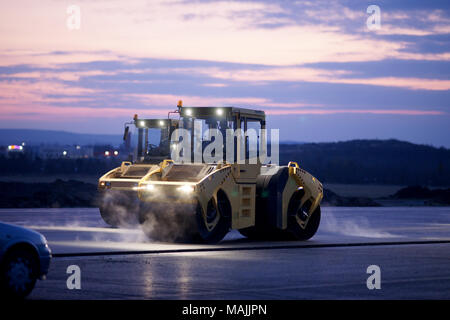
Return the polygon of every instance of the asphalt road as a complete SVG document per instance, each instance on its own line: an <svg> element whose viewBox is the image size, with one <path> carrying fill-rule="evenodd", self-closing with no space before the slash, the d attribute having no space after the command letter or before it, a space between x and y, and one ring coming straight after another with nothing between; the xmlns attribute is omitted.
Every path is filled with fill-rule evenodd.
<svg viewBox="0 0 450 320"><path fill-rule="evenodd" d="M31 295L31 299L288 299L450 299L450 242L450 223L450 208L323 208L323 219L317 235L308 242L251 242L233 231L221 244L212 246L180 244L156 243L146 238L140 229L110 229L100 220L97 209L48 209L0 210L0 221L18 224L38 230L46 236L55 255L46 281L39 281ZM66 283L68 276L66 270L69 265L78 265L81 271L81 290L68 290ZM371 265L378 265L381 271L381 289L368 290L366 283L368 276L367 267Z"/></svg>

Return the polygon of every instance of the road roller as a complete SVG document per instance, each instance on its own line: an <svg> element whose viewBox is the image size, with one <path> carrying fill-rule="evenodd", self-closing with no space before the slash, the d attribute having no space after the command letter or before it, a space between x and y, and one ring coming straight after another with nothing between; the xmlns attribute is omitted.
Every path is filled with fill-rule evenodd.
<svg viewBox="0 0 450 320"><path fill-rule="evenodd" d="M99 182L100 189L133 191L138 200L136 204L138 222L150 238L165 241L191 241L207 243L216 243L222 240L230 230L237 230L246 237L254 239L287 240L307 240L314 236L319 227L321 214L320 203L323 197L323 188L321 183L294 161L281 165L272 160L268 162L266 119L264 111L235 107L195 107L183 106L180 100L176 111L168 115L177 117L177 126L172 130L169 144L170 156L157 164L148 164L144 162L126 163L102 177Z"/></svg>

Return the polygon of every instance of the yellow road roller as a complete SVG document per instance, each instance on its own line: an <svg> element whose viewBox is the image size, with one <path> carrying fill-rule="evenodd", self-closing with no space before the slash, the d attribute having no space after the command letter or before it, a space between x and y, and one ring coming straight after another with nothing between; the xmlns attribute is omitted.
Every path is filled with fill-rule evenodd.
<svg viewBox="0 0 450 320"><path fill-rule="evenodd" d="M216 243L222 240L230 230L235 229L248 238L279 240L307 240L315 234L319 226L321 213L320 205L323 195L323 185L314 177L303 169L295 162L290 162L286 165L280 165L273 161L268 162L266 120L264 111L233 107L184 107L180 101L175 113L177 125L171 133L169 146L172 155L155 165L126 163L102 177L99 182L99 189L119 189L123 185L126 190L131 189L137 193L138 221L150 238L166 241L199 241L207 243Z"/></svg>

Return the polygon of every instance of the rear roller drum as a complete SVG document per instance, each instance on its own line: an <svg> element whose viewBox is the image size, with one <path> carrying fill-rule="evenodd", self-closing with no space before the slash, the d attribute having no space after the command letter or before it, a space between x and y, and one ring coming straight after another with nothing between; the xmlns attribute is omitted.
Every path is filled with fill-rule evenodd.
<svg viewBox="0 0 450 320"><path fill-rule="evenodd" d="M309 201L305 202L302 206L301 199L298 194L295 193L291 198L288 209L288 225L286 230L284 233L288 240L307 240L313 237L317 231L320 223L321 213L320 206L317 206L315 210L312 212L307 224L304 228L301 226L307 219L311 204Z"/></svg>

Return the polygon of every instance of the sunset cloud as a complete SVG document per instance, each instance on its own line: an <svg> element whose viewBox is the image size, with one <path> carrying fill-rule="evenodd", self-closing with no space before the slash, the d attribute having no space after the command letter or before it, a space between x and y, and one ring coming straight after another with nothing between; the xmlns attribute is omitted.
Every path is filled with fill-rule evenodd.
<svg viewBox="0 0 450 320"><path fill-rule="evenodd" d="M278 124L287 128L297 128L297 121L318 117L324 121L340 121L343 132L347 130L346 120L350 118L371 123L380 116L391 121L392 128L408 119L422 119L426 125L425 136L450 144L450 129L441 129L443 121L450 119L450 50L448 39L450 32L450 4L441 7L431 2L418 3L402 0L381 4L381 29L368 30L366 6L357 1L192 1L176 0L96 1L80 0L76 2L81 8L81 29L72 31L67 28L67 2L50 0L18 0L0 3L0 126L19 126L34 127L54 123L73 130L109 132L136 113L148 117L164 117L181 98L187 106L230 105L262 109ZM378 128L383 128L385 122L378 122ZM329 132L330 138L341 133ZM328 130L327 124L319 130ZM356 138L360 132L352 131Z"/></svg>
<svg viewBox="0 0 450 320"><path fill-rule="evenodd" d="M70 32L66 26L66 7L63 2L19 0L12 3L3 3L0 13L0 26L10 31L2 35L0 50L20 50L27 52L75 51L73 59L88 59L93 44L100 59L111 59L111 52L119 56L209 60L242 63L250 63L274 65L288 65L326 61L342 62L351 61L373 61L389 58L403 58L403 53L408 51L408 42L374 37L365 27L366 13L341 6L317 8L297 6L295 10L306 10L305 18L318 17L324 21L316 25L313 20L303 19L301 25L290 12L280 4L273 3L230 1L195 2L175 1L149 1L139 0L127 3L126 10L120 1L80 1L82 29ZM350 33L341 26L324 22L348 19L352 21L359 20L359 28ZM63 55L56 56L33 55L31 60L62 62L68 58ZM278 15L278 21L273 27L267 28L265 22L273 20ZM390 27L383 27L380 32L389 32ZM7 62L11 64L15 60L8 57ZM437 58L431 53L427 59ZM22 55L20 62L25 63ZM24 6L28 10L20 10Z"/></svg>

